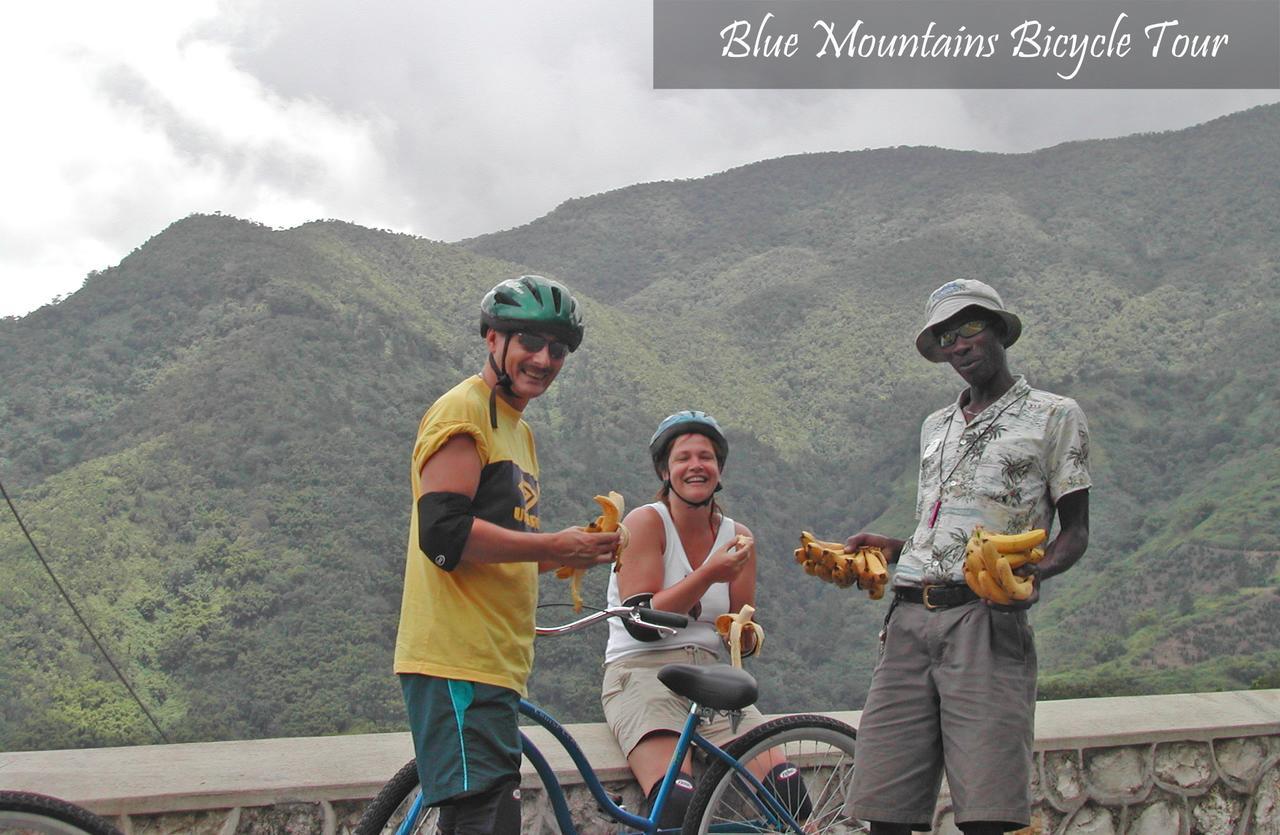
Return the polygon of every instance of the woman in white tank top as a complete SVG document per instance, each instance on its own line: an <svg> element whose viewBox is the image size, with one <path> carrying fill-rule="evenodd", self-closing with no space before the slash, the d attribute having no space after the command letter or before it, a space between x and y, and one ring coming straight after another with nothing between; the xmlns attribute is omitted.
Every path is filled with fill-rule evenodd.
<svg viewBox="0 0 1280 835"><path fill-rule="evenodd" d="M690 614L690 626L678 634L656 640L638 630L635 635L612 619L601 700L605 714L643 791L652 792L665 773L690 705L656 680L657 669L669 662L716 663L725 649L713 626L717 616L755 603L756 553L750 530L724 515L714 500L729 445L715 420L701 412L684 411L663 420L651 440L650 449L656 472L663 483L656 502L633 510L625 519L631 539L620 560L622 568L611 576L608 594L609 605L647 598L654 609ZM735 734L724 719L701 731L720 745L763 721L752 706ZM678 826L683 814L680 799L688 800L678 781L667 807ZM693 784L686 779L689 795Z"/></svg>

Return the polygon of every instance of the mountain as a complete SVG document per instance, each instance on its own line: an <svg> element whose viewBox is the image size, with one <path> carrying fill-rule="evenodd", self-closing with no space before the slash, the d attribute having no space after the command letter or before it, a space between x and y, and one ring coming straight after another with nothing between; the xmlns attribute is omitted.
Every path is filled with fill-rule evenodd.
<svg viewBox="0 0 1280 835"><path fill-rule="evenodd" d="M1034 384L1078 399L1093 429L1092 545L1080 566L1052 583L1036 613L1044 696L1246 687L1280 671L1280 460L1276 357L1280 344L1280 107L1263 107L1178 132L1073 144L1016 156L908 148L785 157L690 181L646 184L569 202L527 226L450 245L325 220L282 232L221 215L181 219L61 302L0 324L0 474L49 560L174 740L395 730L403 725L398 689L390 671L409 507L408 458L419 417L433 398L484 362L475 308L494 281L527 269L564 279L584 300L588 336L550 393L527 410L538 440L549 529L588 521L594 494L616 488L636 506L657 488L644 446L659 418L679 408L705 408L723 421L732 442L724 495L729 512L752 527L762 547L759 611L770 640L755 665L767 711L858 707L866 690L884 606L804 577L789 556L801 527L833 539L865 527L902 535L912 524L919 421L958 392L954 372L923 362L911 346L928 292L948 278L981 278L997 285L1026 328L1010 359ZM0 746L10 750L150 741L146 724L63 604L15 524L0 525L0 654ZM532 696L573 720L596 720L603 633L540 641ZM543 600L567 601L565 583L544 577ZM603 599L604 571L588 575L588 600Z"/></svg>
<svg viewBox="0 0 1280 835"><path fill-rule="evenodd" d="M549 271L630 312L660 317L665 333L713 333L714 357L750 362L772 389L765 400L750 396L748 427L787 455L800 449L845 467L844 503L813 489L820 517L842 505L855 522L886 530L909 531L920 418L955 394L958 387L950 369L926 367L910 347L928 291L950 278L977 278L994 282L1028 325L1011 361L1037 386L1074 396L1090 415L1094 444L1093 538L1085 563L1059 581L1037 615L1046 692L1059 694L1237 686L1276 666L1280 635L1277 583L1277 446L1265 427L1277 425L1277 232L1280 225L1280 109L1271 105L1182 131L1070 144L1018 156L913 148L807 155L758 163L695 181L642 185L568 203L529 225L463 242L470 250ZM1224 619L1249 633L1210 638ZM689 355L712 355L700 344ZM1183 654L1168 647L1201 646Z"/></svg>

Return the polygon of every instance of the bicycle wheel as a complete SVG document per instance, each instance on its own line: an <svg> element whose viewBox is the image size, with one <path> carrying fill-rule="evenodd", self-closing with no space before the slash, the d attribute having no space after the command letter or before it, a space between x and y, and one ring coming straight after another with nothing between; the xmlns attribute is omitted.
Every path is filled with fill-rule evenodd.
<svg viewBox="0 0 1280 835"><path fill-rule="evenodd" d="M869 827L849 815L848 804L854 766L855 732L852 727L831 718L817 715L794 715L773 720L752 730L726 747L725 752L744 764L774 749L787 761L799 767L806 783L812 810L800 831L809 835L828 835L869 832ZM683 826L683 834L794 832L773 821L760 810L759 801L748 782L718 758L701 778Z"/></svg>
<svg viewBox="0 0 1280 835"><path fill-rule="evenodd" d="M35 793L10 791L0 791L0 832L11 833L42 833L46 835L122 835L118 829L96 815L81 807L59 799Z"/></svg>
<svg viewBox="0 0 1280 835"><path fill-rule="evenodd" d="M365 809L355 829L355 835L376 835L398 832L418 795L419 781L415 760L410 760L387 783ZM415 825L406 832L428 835L435 833L439 809L429 808L422 811Z"/></svg>

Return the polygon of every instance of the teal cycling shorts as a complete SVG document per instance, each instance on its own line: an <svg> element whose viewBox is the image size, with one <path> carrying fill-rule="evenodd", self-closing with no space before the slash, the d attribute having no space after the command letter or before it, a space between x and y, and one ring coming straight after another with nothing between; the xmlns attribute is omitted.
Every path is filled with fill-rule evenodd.
<svg viewBox="0 0 1280 835"><path fill-rule="evenodd" d="M519 694L509 689L480 683L447 679L417 674L400 674L400 679L414 744L424 803L431 806L483 792L503 782L519 778L521 755L518 721Z"/></svg>

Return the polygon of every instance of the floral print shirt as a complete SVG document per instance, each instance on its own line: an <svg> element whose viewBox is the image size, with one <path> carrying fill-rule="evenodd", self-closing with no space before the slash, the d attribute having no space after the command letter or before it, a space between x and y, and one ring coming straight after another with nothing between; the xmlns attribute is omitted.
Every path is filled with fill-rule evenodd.
<svg viewBox="0 0 1280 835"><path fill-rule="evenodd" d="M966 425L959 400L925 418L921 432L921 458L916 506L917 529L905 543L897 565L895 586L918 586L924 583L963 582L964 547L975 525L996 533L1017 533L1041 527L1050 532L1056 503L1063 495L1091 487L1088 465L1089 439L1085 415L1074 400L1031 388L1023 377L1018 377L1008 392Z"/></svg>

